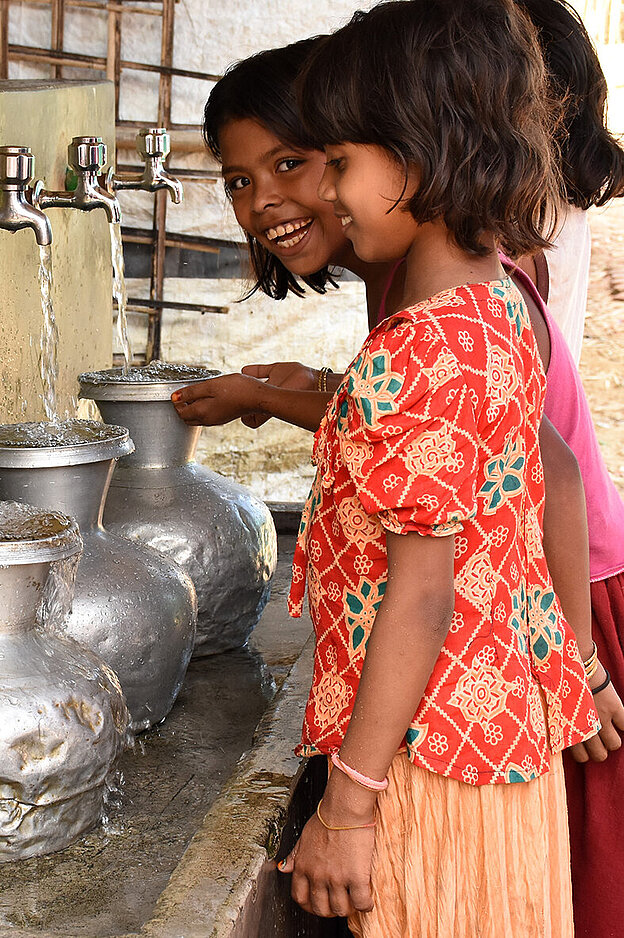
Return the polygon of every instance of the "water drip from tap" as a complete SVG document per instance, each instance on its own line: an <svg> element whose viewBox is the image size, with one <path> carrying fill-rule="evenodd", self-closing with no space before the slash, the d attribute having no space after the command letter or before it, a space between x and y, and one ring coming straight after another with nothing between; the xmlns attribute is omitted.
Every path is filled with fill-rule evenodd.
<svg viewBox="0 0 624 938"><path fill-rule="evenodd" d="M43 318L40 342L40 371L43 387L43 402L46 419L54 423L58 421L56 388L58 376L58 349L59 335L53 306L52 293L52 254L50 245L39 245L40 263L38 273L38 278L41 295L41 305Z"/></svg>
<svg viewBox="0 0 624 938"><path fill-rule="evenodd" d="M111 257L113 273L113 295L118 309L116 325L117 334L124 358L124 374L128 372L132 362L132 349L128 333L127 316L127 296L125 282L123 247L120 224L111 223L110 227L111 245Z"/></svg>

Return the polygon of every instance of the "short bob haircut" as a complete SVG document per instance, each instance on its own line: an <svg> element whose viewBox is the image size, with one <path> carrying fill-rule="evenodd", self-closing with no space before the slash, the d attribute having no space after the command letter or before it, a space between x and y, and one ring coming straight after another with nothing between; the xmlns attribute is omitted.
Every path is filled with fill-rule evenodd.
<svg viewBox="0 0 624 938"><path fill-rule="evenodd" d="M511 0L388 0L363 13L359 11L345 27L319 43L304 68L298 85L302 118L317 145L349 143L379 145L391 153L405 170L413 165L420 176L416 192L407 194L403 204L419 224L442 218L460 248L477 256L489 253L481 239L485 232L492 233L511 257L534 252L547 246L556 221L561 189L551 134L558 110L548 93L547 77L534 26Z"/></svg>
<svg viewBox="0 0 624 938"><path fill-rule="evenodd" d="M564 0L515 0L528 15L537 28L553 90L563 101L563 123L559 137L561 165L568 202L583 209L606 204L612 197L624 195L624 152L606 127L607 83L596 52L579 14Z"/></svg>
<svg viewBox="0 0 624 938"><path fill-rule="evenodd" d="M213 88L204 109L203 134L206 145L217 160L221 162L219 135L223 127L232 120L252 119L262 124L284 143L303 149L316 149L314 142L302 124L294 91L295 81L303 64L318 40L311 38L277 49L264 51L232 65ZM299 296L305 295L305 288L277 257L266 249L254 238L247 234L251 266L255 282L245 298L259 290L275 299L283 299L289 291ZM336 286L326 266L319 271L301 278L305 284L317 293L325 293L327 284Z"/></svg>

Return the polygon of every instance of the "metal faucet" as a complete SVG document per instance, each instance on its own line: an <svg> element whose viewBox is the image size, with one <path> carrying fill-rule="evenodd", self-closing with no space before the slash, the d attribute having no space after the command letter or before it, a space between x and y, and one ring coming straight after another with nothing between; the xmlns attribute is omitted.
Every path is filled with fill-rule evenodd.
<svg viewBox="0 0 624 938"><path fill-rule="evenodd" d="M73 138L68 148L68 163L75 176L76 186L74 190L48 191L42 188L36 189L35 202L42 209L54 207L76 208L82 211L89 211L103 207L110 223L121 223L121 210L118 200L102 183L101 174L107 162L107 147L100 137L77 136Z"/></svg>
<svg viewBox="0 0 624 938"><path fill-rule="evenodd" d="M145 164L142 174L123 173L113 174L110 178L110 183L114 190L140 189L152 192L161 189L168 189L173 203L178 204L183 200L183 188L180 181L169 174L164 164L170 152L171 147L169 134L165 128L150 128L138 132L136 139L136 148L139 155Z"/></svg>
<svg viewBox="0 0 624 938"><path fill-rule="evenodd" d="M0 227L12 232L28 227L33 228L38 245L49 245L52 241L52 234L49 218L31 203L34 190L30 187L34 174L34 157L29 147L3 146L0 149Z"/></svg>

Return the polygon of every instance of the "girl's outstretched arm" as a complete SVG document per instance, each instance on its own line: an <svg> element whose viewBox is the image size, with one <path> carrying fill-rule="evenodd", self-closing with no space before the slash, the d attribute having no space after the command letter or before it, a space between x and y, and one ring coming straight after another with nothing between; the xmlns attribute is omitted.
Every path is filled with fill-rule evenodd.
<svg viewBox="0 0 624 938"><path fill-rule="evenodd" d="M543 418L540 430L540 447L544 471L545 501L543 546L554 588L560 600L564 614L575 634L583 660L587 660L593 651L588 537L585 494L578 464L574 455L547 418ZM580 762L606 760L608 752L621 748L621 739L618 731L624 731L624 707L613 685L609 685L595 697L595 704L602 727L599 734L584 743L576 744L571 751L574 758ZM600 686L606 677L605 669L601 663L589 683L592 688Z"/></svg>
<svg viewBox="0 0 624 938"><path fill-rule="evenodd" d="M368 642L365 662L352 716L341 750L342 760L364 775L378 779L384 778L418 706L449 629L454 606L454 536L444 537L422 536L417 533L398 535L387 533L388 579L384 598L379 608ZM280 869L284 872L293 872L292 897L308 911L321 916L348 915L355 909L366 911L372 907L370 884L371 860L374 843L374 829L366 828L349 831L328 831L314 815L305 827L297 844ZM330 825L336 827L370 823L373 817L376 794L363 788L339 771L332 771L322 802L322 817Z"/></svg>
<svg viewBox="0 0 624 938"><path fill-rule="evenodd" d="M297 362L278 362L269 364L250 364L241 369L242 373L262 380L276 387L289 388L293 390L318 391L321 371ZM241 418L243 423L250 428L256 429L270 419L271 415L258 413ZM343 378L342 374L331 372L325 372L325 385L328 392L335 392Z"/></svg>
<svg viewBox="0 0 624 938"><path fill-rule="evenodd" d="M190 385L172 394L172 401L180 418L189 425L204 425L209 426L225 424L235 419L260 413L275 417L302 428L315 432L319 425L332 394L315 391L292 390L288 388L276 387L249 375L235 373L213 378Z"/></svg>

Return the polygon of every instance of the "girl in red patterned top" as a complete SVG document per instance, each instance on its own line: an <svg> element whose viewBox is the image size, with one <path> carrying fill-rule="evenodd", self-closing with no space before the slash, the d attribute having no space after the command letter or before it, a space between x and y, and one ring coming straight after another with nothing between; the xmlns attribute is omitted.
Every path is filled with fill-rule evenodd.
<svg viewBox="0 0 624 938"><path fill-rule="evenodd" d="M288 241L293 235L286 232L264 247L263 234L269 223L259 216L251 223L245 209L258 184L256 173L250 171L253 148L251 134L257 128L274 137L267 143L264 138L259 141L259 153L270 152L277 143L280 147L275 163L279 160L265 214L277 211L281 219L300 213L318 212L315 180L304 209L291 209L288 200L292 186L291 176L310 171L314 142L301 125L291 86L306 56L317 40L307 40L285 48L261 53L233 66L214 89L206 106L204 130L207 143L217 159L223 162L224 179L238 219L247 231L257 278L256 287L277 298L281 297L287 288L300 292L292 273L303 275L306 284L322 293L327 275L327 259L355 267L361 276L381 274L398 297L402 285L398 276L388 278L387 270L396 270L397 263L368 264L345 252L344 235L336 236L331 216L318 224L323 233L319 252L311 257L307 227L296 246L290 247ZM610 774L617 772L613 755L606 769L602 766L591 766L588 775L597 788L586 794L570 822L572 834L576 834L576 928L585 927L588 935L595 933L597 920L617 921L617 891L618 857L617 830L613 826L610 799ZM579 83L589 81L583 67L593 74L600 67L581 24L573 10L558 0L523 0L522 4L540 29L540 37L559 92L570 75ZM602 147L591 168L597 172L596 186L604 181L600 173L613 172L600 196L606 198L615 192L615 174L622 167L615 161L606 169L600 162L610 142L601 125L606 86L601 72L589 99L583 98L582 107L592 120L591 105L599 111L597 125L605 139L600 138ZM243 370L248 374L262 373L273 384L279 384L283 377L295 387L316 388L318 374L314 370L288 363L269 366L252 366ZM571 531L577 522L570 510L570 494L563 495L563 509L555 511L557 521L550 544L558 550L568 542L559 522L565 517ZM379 294L378 284L367 282L373 324L387 315L385 311L376 316ZM601 735L611 749L620 744L609 725L604 725ZM573 95L567 95L564 100L570 122L577 110ZM604 668L599 668L590 684L595 690L604 685ZM565 53L573 42L582 50L576 58ZM572 540L571 553L580 557L580 543ZM559 408L561 393L551 390L551 396ZM573 616L573 609L568 610L563 591L561 599L567 615ZM598 897L596 903L586 901L591 889ZM597 704L603 704L608 689L595 698ZM545 440L541 438L541 453L546 461ZM591 824L585 823L589 804L592 815ZM599 745L599 737L594 737L589 749ZM306 272L315 274L318 266L318 276L306 279ZM343 376L331 375L337 386ZM555 476L560 482L561 468L557 465ZM600 632L597 641L603 662ZM576 767L570 762L569 779ZM256 421L255 415L248 415L246 421ZM389 309L396 308L391 295ZM534 321L538 342L541 334ZM585 778L582 768L578 773L579 779ZM597 516L590 513L590 526ZM281 198L276 201L277 183ZM549 387L554 375L548 373ZM571 130L578 130L576 119ZM612 658L608 666L613 674ZM555 581L556 569L550 570ZM604 722L604 705L600 712ZM234 133L241 138L232 140Z"/></svg>
<svg viewBox="0 0 624 938"><path fill-rule="evenodd" d="M516 255L544 246L543 220L556 201L543 68L531 24L508 0L410 0L381 4L320 44L301 83L303 113L313 136L326 145L328 164L319 192L333 204L360 259L380 263L406 255L405 308L372 331L328 408L315 440L317 475L304 512L293 570L292 609L298 613L306 584L317 638L313 683L305 719L302 752L331 754L334 766L321 805L282 867L293 874L293 894L303 907L320 915L349 914L351 931L366 938L572 936L568 849L560 750L594 735L598 725L578 648L554 594L542 548L543 480L538 441L545 381L525 304L500 266L495 244Z"/></svg>

